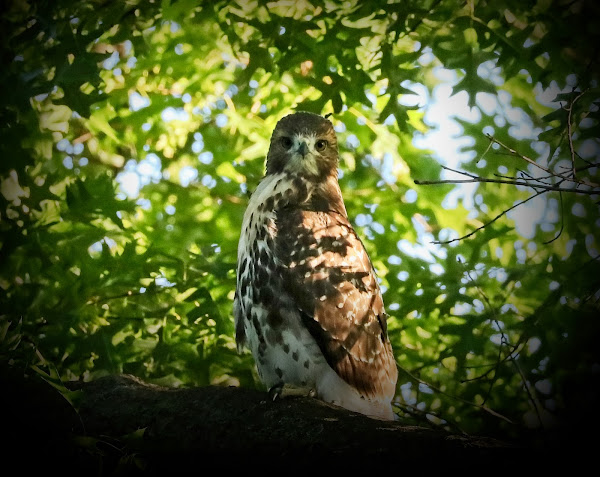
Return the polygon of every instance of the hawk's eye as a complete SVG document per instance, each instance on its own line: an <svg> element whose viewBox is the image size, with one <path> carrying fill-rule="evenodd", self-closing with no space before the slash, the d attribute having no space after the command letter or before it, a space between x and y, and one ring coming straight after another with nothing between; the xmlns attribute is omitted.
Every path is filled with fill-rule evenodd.
<svg viewBox="0 0 600 477"><path fill-rule="evenodd" d="M293 144L293 142L291 138L287 137L282 137L281 140L281 145L287 150L291 148Z"/></svg>
<svg viewBox="0 0 600 477"><path fill-rule="evenodd" d="M316 150L320 152L324 151L326 148L328 144L327 140L321 139L315 143Z"/></svg>

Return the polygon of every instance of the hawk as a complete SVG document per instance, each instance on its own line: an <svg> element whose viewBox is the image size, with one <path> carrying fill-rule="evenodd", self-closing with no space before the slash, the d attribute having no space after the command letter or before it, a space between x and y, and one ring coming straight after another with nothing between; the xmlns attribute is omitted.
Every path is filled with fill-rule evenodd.
<svg viewBox="0 0 600 477"><path fill-rule="evenodd" d="M324 401L379 419L394 419L391 403L395 393L397 370L387 332L386 315L378 282L367 252L349 221L337 179L338 153L337 138L331 122L322 116L306 112L298 112L281 118L273 132L267 157L265 175L251 197L244 215L238 249L237 282L234 304L236 339L239 351L246 345L251 351L261 379L268 389L285 394L286 389L302 390Z"/></svg>

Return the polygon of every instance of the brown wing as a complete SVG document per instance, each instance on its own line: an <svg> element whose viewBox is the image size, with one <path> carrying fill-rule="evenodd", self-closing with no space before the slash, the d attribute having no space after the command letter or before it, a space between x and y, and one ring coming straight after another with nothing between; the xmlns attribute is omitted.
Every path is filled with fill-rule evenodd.
<svg viewBox="0 0 600 477"><path fill-rule="evenodd" d="M278 235L275 244L276 260L280 266L285 288L294 299L303 316L305 324L315 339L331 367L346 381L367 398L393 398L397 374L396 365L387 335L386 320L382 298L370 260L362 243L345 217L337 213L283 209L277 216Z"/></svg>

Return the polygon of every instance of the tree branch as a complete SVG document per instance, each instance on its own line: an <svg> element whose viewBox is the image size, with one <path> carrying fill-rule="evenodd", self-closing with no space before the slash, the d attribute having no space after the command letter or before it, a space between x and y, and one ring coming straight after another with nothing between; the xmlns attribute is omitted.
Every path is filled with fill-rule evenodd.
<svg viewBox="0 0 600 477"><path fill-rule="evenodd" d="M425 385L435 391L441 394L445 395L454 400L468 404L481 409L486 412L490 414L511 424L514 423L509 418L499 413L484 405L477 404L462 398L448 393L422 380L404 368L397 364L398 368L404 372L408 376L413 380L417 382Z"/></svg>
<svg viewBox="0 0 600 477"><path fill-rule="evenodd" d="M500 218L513 209L544 193L548 191L542 190L533 195L526 199L516 204L505 210L488 222L477 228L468 234L458 238L445 241L432 241L432 243L437 244L447 244L467 238L473 235L482 229L486 227Z"/></svg>
<svg viewBox="0 0 600 477"><path fill-rule="evenodd" d="M569 106L566 110L568 111L567 126L567 133L569 144L569 148L571 156L572 171L572 175L575 180L576 176L575 153L573 144L572 135L572 118L573 108L575 104L587 91L587 89L585 89L572 100Z"/></svg>
<svg viewBox="0 0 600 477"><path fill-rule="evenodd" d="M552 186L542 183L533 184L527 180L519 180L497 179L485 178L477 176L471 179L439 180L414 180L414 183L418 185L427 185L446 184L473 183L477 182L484 183L492 183L509 184L517 186L523 186L544 189L544 191L569 192L570 193L590 195L600 195L600 190L597 189L598 186L592 186L595 188L586 190L574 188L568 188L557 186ZM576 181L579 183L589 186L591 185ZM572 182L574 181L571 179L564 179Z"/></svg>

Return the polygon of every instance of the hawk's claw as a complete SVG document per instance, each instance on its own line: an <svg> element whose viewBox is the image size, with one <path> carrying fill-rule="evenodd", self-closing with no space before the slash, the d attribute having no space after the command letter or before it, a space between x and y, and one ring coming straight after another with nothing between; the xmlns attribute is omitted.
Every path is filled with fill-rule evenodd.
<svg viewBox="0 0 600 477"><path fill-rule="evenodd" d="M274 401L278 398L279 398L282 392L284 385L283 383L278 383L269 389L268 393L271 398L272 401Z"/></svg>
<svg viewBox="0 0 600 477"><path fill-rule="evenodd" d="M279 383L270 388L268 392L272 400L274 401L279 398L294 397L294 396L307 397L316 397L316 390L312 388L304 387L291 384L287 383Z"/></svg>

